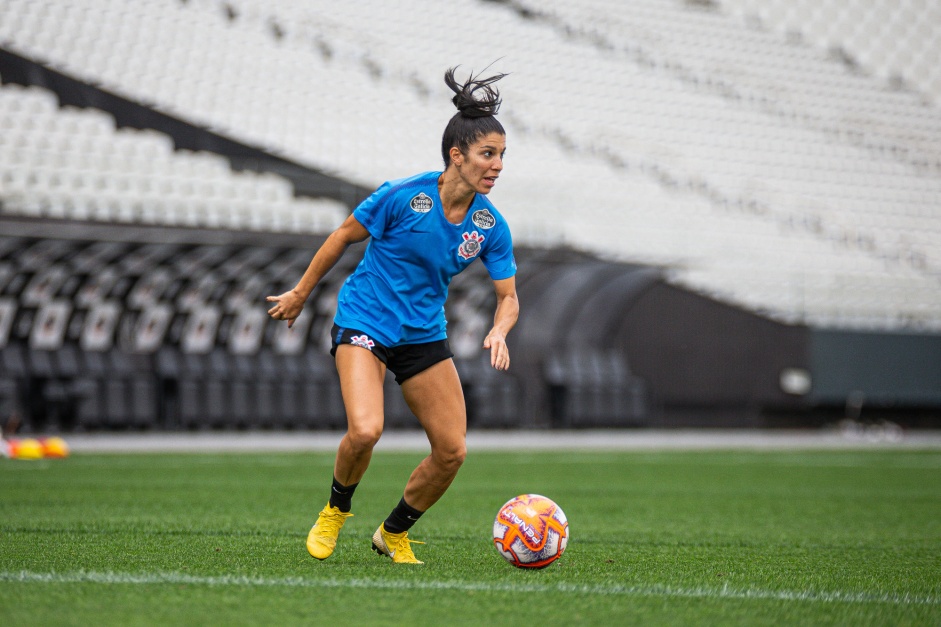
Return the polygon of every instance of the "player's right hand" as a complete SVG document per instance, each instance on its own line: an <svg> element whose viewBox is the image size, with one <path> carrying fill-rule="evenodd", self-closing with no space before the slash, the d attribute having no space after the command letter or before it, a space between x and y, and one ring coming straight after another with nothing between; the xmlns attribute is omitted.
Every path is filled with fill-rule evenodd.
<svg viewBox="0 0 941 627"><path fill-rule="evenodd" d="M266 301L275 303L268 311L269 316L277 320L288 320L288 328L292 327L294 322L300 314L303 309L304 301L294 289L277 296L268 296Z"/></svg>

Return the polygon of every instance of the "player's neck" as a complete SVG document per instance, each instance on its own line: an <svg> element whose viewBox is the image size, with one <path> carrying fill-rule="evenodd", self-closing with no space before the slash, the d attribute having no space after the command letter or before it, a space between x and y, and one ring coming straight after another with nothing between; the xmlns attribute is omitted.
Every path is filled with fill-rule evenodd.
<svg viewBox="0 0 941 627"><path fill-rule="evenodd" d="M475 195L475 191L458 175L448 169L438 178L438 189L442 204L442 208L446 219L453 224L459 224L463 221Z"/></svg>

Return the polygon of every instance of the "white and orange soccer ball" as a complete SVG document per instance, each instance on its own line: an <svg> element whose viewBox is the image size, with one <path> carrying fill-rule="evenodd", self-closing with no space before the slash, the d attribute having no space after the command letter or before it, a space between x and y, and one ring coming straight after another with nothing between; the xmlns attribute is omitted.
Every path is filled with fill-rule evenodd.
<svg viewBox="0 0 941 627"><path fill-rule="evenodd" d="M535 494L524 494L511 499L501 507L494 521L493 534L494 544L499 553L510 563L519 568L544 568L559 558L565 550L569 535L567 518L561 508L549 498Z"/></svg>

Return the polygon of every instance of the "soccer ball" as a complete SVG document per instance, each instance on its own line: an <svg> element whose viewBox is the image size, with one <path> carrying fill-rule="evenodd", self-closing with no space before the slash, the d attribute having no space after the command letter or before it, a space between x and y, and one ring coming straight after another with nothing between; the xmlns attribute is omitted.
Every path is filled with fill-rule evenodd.
<svg viewBox="0 0 941 627"><path fill-rule="evenodd" d="M567 519L561 508L549 498L535 494L524 494L511 499L501 507L494 521L493 532L494 545L500 554L510 563L519 568L544 568L559 558L566 548L569 533Z"/></svg>

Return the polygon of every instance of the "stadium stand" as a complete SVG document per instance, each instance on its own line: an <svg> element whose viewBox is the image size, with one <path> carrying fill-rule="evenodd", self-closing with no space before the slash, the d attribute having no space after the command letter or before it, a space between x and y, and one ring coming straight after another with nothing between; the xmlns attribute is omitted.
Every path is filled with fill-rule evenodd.
<svg viewBox="0 0 941 627"><path fill-rule="evenodd" d="M314 299L312 320L292 337L267 324L256 300L308 263L312 244L337 225L362 196L384 180L440 167L437 144L449 114L443 69L507 71L501 117L510 135L506 174L493 194L523 250L521 292L544 318L521 321L518 334L527 352L520 377L497 377L476 359L492 291L480 272L455 280L449 310L452 342L464 373L471 423L482 426L576 426L641 424L668 407L790 406L777 374L811 368L808 329L937 334L941 329L941 118L938 114L937 10L910 0L792 2L737 0L580 0L454 0L445 4L364 2L343 3L242 0L51 1L7 0L0 5L0 342L3 348L0 408L34 417L34 425L79 428L318 428L342 425L342 407L323 357L323 325L332 313L333 283ZM663 345L678 340L734 362L735 368L709 379L710 359L685 354L702 369L687 385L624 320L632 320ZM678 305L716 317L714 343L687 333L688 316L662 319ZM780 355L760 360L728 332L735 319ZM387 396L390 426L410 424L408 409L395 394ZM734 387L752 370L764 373L753 391ZM543 246L588 253L555 262ZM838 384L827 393L831 404L847 391Z"/></svg>
<svg viewBox="0 0 941 627"><path fill-rule="evenodd" d="M936 215L936 199L941 196L940 123L935 106L916 93L890 88L819 48L740 19L710 2L489 2L462 0L418 12L380 1L340 4L201 0L140 2L131 9L116 0L76 4L11 0L0 11L0 38L5 48L185 120L371 188L384 179L436 167L436 143L448 114L439 77L444 67L459 62L478 70L502 55L497 69L509 69L504 118L513 139L507 173L496 198L511 214L521 243L564 243L621 259L669 266L677 283L788 321L860 328L941 328L938 277L941 267L941 226ZM306 223L309 210L282 209L272 228L322 229L327 225ZM257 186L281 200L288 191L262 176ZM210 224L227 211L209 202L201 212ZM479 52L484 24L494 52Z"/></svg>
<svg viewBox="0 0 941 627"><path fill-rule="evenodd" d="M0 402L7 418L21 416L23 431L225 429L333 429L344 425L344 410L327 344L340 282L359 257L356 247L318 288L292 330L264 315L263 296L287 290L304 268L319 239L305 235L98 223L0 216ZM454 279L447 308L453 350L464 387L470 428L567 428L692 425L763 426L785 415L806 422L850 396L893 411L934 411L941 406L939 335L829 331L781 323L671 285L658 269L609 261L571 250L518 248L519 294L525 306L510 342L514 366L509 374L493 371L479 341L495 306L492 284L480 265ZM417 424L389 376L385 397L388 428L415 428Z"/></svg>
<svg viewBox="0 0 941 627"><path fill-rule="evenodd" d="M298 235L268 234L262 246L251 231L229 232L222 242L218 230L108 225L109 243L94 239L101 229L82 222L3 219L0 224L22 236L0 236L0 313L0 346L3 402L23 416L23 430L278 429L338 429L346 420L327 343L340 281L359 257L354 250L318 288L293 331L264 315L263 296L287 290L289 278L303 273L315 244ZM470 426L500 428L520 425L524 404L533 408L530 427L635 425L646 417L646 392L638 378L629 373L623 352L611 344L604 352L573 349L558 354L542 339L563 322L543 319L535 307L521 322L521 360L536 377L526 383L524 375L494 372L479 342L495 304L492 287L485 271L477 267L454 280L448 305L456 359L465 385ZM603 290L607 278L637 269L578 257L564 274L594 279L579 294ZM413 428L418 426L390 375L385 393L387 428ZM520 250L520 261L538 278L539 253ZM568 381L548 371L559 367L572 369ZM560 316L580 306L576 299L558 308ZM547 280L535 278L534 289Z"/></svg>

